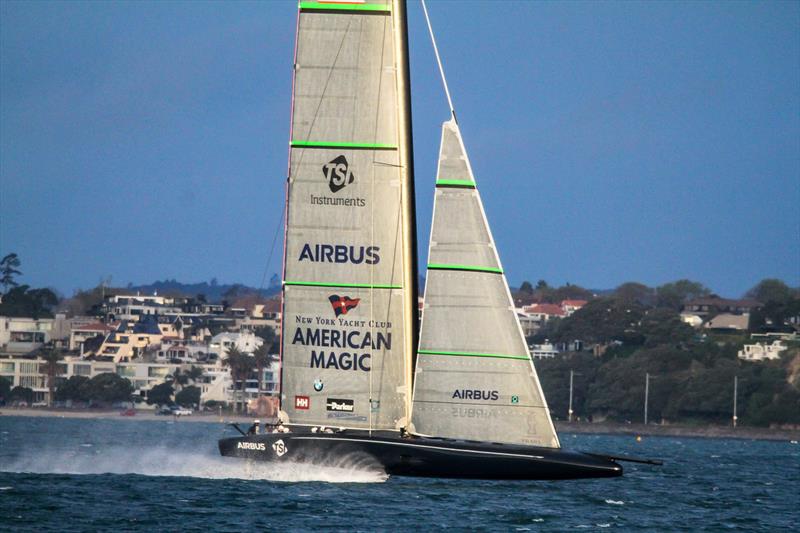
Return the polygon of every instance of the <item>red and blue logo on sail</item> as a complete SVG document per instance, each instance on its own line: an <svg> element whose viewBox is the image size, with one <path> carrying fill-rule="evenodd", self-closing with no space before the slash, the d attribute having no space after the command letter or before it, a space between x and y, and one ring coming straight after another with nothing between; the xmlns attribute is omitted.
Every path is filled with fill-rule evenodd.
<svg viewBox="0 0 800 533"><path fill-rule="evenodd" d="M335 313L336 317L347 313L358 306L360 299L352 299L348 296L330 295L329 300Z"/></svg>

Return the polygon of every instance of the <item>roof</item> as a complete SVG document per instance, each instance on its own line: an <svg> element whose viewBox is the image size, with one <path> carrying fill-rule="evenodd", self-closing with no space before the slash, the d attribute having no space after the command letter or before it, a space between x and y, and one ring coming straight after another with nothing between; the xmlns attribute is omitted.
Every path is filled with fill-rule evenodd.
<svg viewBox="0 0 800 533"><path fill-rule="evenodd" d="M724 313L716 316L706 323L705 327L711 329L724 329L747 330L749 323L749 314L737 315Z"/></svg>
<svg viewBox="0 0 800 533"><path fill-rule="evenodd" d="M581 307L585 306L588 302L585 300L563 300L561 303L561 307L566 306Z"/></svg>
<svg viewBox="0 0 800 533"><path fill-rule="evenodd" d="M100 331L105 332L110 331L116 329L112 326L97 322L86 324L86 325L72 328L73 331Z"/></svg>
<svg viewBox="0 0 800 533"><path fill-rule="evenodd" d="M559 305L546 303L542 303L531 306L524 309L526 313L535 313L551 315L560 316L564 316L565 312Z"/></svg>
<svg viewBox="0 0 800 533"><path fill-rule="evenodd" d="M736 300L716 297L705 297L694 299L684 305L691 306L699 305L704 306L729 307L761 307L764 305L760 302L755 300L749 299Z"/></svg>
<svg viewBox="0 0 800 533"><path fill-rule="evenodd" d="M281 313L281 299L271 299L264 302L263 312L272 313Z"/></svg>

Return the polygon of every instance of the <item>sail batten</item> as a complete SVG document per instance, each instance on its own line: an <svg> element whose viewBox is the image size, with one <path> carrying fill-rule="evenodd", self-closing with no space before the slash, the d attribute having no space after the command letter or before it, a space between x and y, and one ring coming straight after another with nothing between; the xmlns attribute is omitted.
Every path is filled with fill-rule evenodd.
<svg viewBox="0 0 800 533"><path fill-rule="evenodd" d="M559 443L517 317L457 124L452 119L443 125L429 253L428 268L413 397L412 430L418 434L458 439L556 447Z"/></svg>

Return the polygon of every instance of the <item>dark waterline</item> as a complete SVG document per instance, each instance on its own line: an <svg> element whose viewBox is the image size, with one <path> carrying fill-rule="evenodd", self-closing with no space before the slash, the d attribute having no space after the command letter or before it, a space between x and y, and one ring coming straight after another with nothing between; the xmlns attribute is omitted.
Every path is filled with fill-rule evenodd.
<svg viewBox="0 0 800 533"><path fill-rule="evenodd" d="M0 418L0 529L40 531L137 530L302 530L319 529L350 531L455 529L516 531L620 528L658 531L797 530L800 505L800 446L787 442L649 437L640 442L629 436L560 434L565 448L663 458L664 467L625 464L625 476L617 479L550 482L504 482L395 478L343 459L342 468L253 464L217 456L216 440L231 433L221 424L166 421L87 420L4 416Z"/></svg>

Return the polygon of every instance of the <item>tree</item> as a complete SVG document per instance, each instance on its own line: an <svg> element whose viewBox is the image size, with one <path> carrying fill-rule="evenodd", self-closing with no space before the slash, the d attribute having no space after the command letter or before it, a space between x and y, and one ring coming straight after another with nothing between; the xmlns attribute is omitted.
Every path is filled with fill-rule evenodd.
<svg viewBox="0 0 800 533"><path fill-rule="evenodd" d="M2 285L6 291L10 287L14 287L18 286L17 282L14 279L15 276L23 274L18 270L17 270L21 263L16 253L11 253L0 259L0 285Z"/></svg>
<svg viewBox="0 0 800 533"><path fill-rule="evenodd" d="M676 346L680 344L688 342L694 336L694 332L693 328L681 320L680 316L675 310L664 308L657 308L649 311L644 315L640 322L640 332L645 338L645 346L652 347L664 344Z"/></svg>
<svg viewBox="0 0 800 533"><path fill-rule="evenodd" d="M519 292L528 294L532 294L533 292L533 288L532 284L528 281L524 281L521 285L519 291Z"/></svg>
<svg viewBox="0 0 800 533"><path fill-rule="evenodd" d="M85 402L89 401L87 385L90 380L88 377L75 375L69 378L57 388L55 395L55 399L59 401L76 401Z"/></svg>
<svg viewBox="0 0 800 533"><path fill-rule="evenodd" d="M240 392L237 404L237 412L240 411L243 403L243 393L245 386L245 381L254 368L255 364L253 357L242 352L235 346L232 346L226 351L227 357L222 361L223 365L230 368L234 389L234 395L236 392L236 386L237 380L240 384L239 391Z"/></svg>
<svg viewBox="0 0 800 533"><path fill-rule="evenodd" d="M200 404L201 392L200 388L195 386L186 387L176 394L175 399L176 403L184 407L198 406Z"/></svg>
<svg viewBox="0 0 800 533"><path fill-rule="evenodd" d="M614 297L625 302L636 303L648 307L653 305L655 301L655 290L643 284L636 282L626 282L616 288L614 292Z"/></svg>
<svg viewBox="0 0 800 533"><path fill-rule="evenodd" d="M679 312L687 301L709 295L711 291L706 287L700 283L691 281L687 279L682 279L674 282L667 283L656 288L656 306L661 307L669 308Z"/></svg>
<svg viewBox="0 0 800 533"><path fill-rule="evenodd" d="M167 405L172 403L172 398L174 391L171 383L165 382L154 386L149 391L147 395L147 403L151 405Z"/></svg>
<svg viewBox="0 0 800 533"><path fill-rule="evenodd" d="M0 376L0 405L2 405L3 401L9 399L11 388L12 382L8 379L4 377Z"/></svg>
<svg viewBox="0 0 800 533"><path fill-rule="evenodd" d="M87 397L90 401L94 401L102 403L110 403L126 401L130 401L134 389L130 381L113 373L101 373L90 379L86 386Z"/></svg>
<svg viewBox="0 0 800 533"><path fill-rule="evenodd" d="M266 345L270 353L276 353L279 349L279 338L276 333L274 328L270 326L262 326L254 329L254 335L262 339L264 345Z"/></svg>
<svg viewBox="0 0 800 533"><path fill-rule="evenodd" d="M59 373L61 361L64 359L64 353L59 349L53 346L52 346L45 349L40 356L45 361L44 365L47 378L47 383L49 391L48 403L51 407L55 396L55 383L56 377Z"/></svg>
<svg viewBox="0 0 800 533"><path fill-rule="evenodd" d="M253 360L257 369L258 381L258 392L260 396L263 389L263 385L264 369L270 364L271 360L270 346L265 341L253 352Z"/></svg>
<svg viewBox="0 0 800 533"><path fill-rule="evenodd" d="M615 340L624 341L636 341L631 338L632 334L638 335L638 325L644 314L644 309L637 303L629 303L613 298L596 298L570 316L562 320L560 326L553 336L555 341L571 341L577 339L590 343L607 343Z"/></svg>
<svg viewBox="0 0 800 533"><path fill-rule="evenodd" d="M46 288L42 289L32 289L27 285L22 285L11 288L3 297L2 303L0 303L0 315L15 317L31 317L35 319L53 316L49 309L58 304L59 300L57 295L51 290Z"/></svg>
<svg viewBox="0 0 800 533"><path fill-rule="evenodd" d="M12 388L9 394L9 398L12 402L15 401L25 401L28 405L32 404L34 396L34 392L31 388L19 386L14 386L16 387Z"/></svg>
<svg viewBox="0 0 800 533"><path fill-rule="evenodd" d="M788 302L799 295L782 281L777 279L764 279L746 293L746 296L766 304L771 302L780 303L784 303Z"/></svg>

